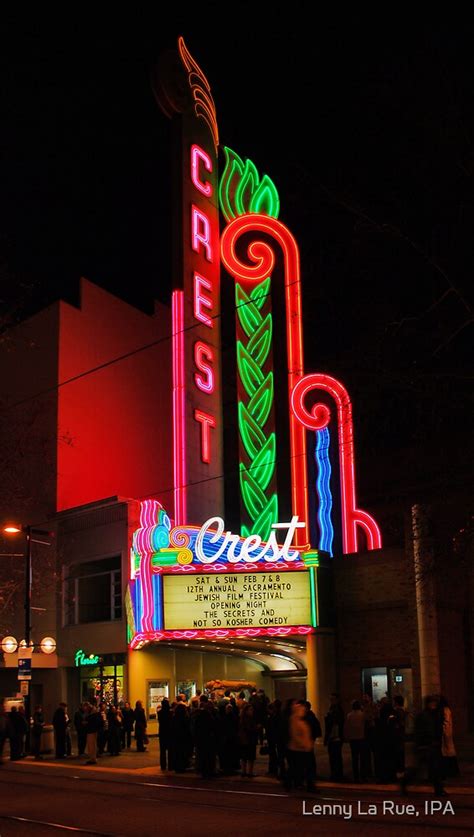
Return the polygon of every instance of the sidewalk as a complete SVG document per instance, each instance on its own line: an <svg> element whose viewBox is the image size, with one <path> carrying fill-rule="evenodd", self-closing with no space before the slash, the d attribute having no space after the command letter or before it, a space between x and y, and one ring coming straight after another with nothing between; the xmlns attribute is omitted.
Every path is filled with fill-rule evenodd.
<svg viewBox="0 0 474 837"><path fill-rule="evenodd" d="M100 774L104 773L153 776L165 779L173 779L200 780L200 776L193 770L189 770L182 774L177 774L172 771L161 771L159 764L159 749L158 738L152 737L145 753L138 753L132 743L132 749L124 751L117 757L106 754L98 758L98 765L86 765L86 757L72 756L63 760L57 760L52 756L44 756L42 761L38 762L29 757L11 764L72 769L83 769ZM348 790L399 792L398 784L383 785L375 783L356 784L352 782L349 746L345 744L343 752L345 782L335 783L326 778L330 775L328 758L326 749L319 740L316 749L317 771L317 785L323 788L344 788ZM446 781L446 787L451 793L470 794L474 795L474 737L457 742L461 776ZM279 788L279 782L273 777L267 776L268 758L257 754L255 769L256 776L251 784L267 784ZM411 791L432 792L431 786L424 785L410 787ZM222 781L231 782L242 782L241 777L237 775L222 777ZM5 763L10 765L8 745L4 753ZM73 740L73 753L75 748Z"/></svg>

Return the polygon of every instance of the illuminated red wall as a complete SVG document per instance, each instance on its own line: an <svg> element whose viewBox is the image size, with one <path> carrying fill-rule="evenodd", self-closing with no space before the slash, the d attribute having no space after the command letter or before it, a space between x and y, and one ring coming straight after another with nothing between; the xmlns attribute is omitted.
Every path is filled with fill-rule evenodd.
<svg viewBox="0 0 474 837"><path fill-rule="evenodd" d="M171 317L169 308L159 305L154 316L149 316L87 281L82 279L80 309L60 302L58 379L60 384L58 401L57 494L57 511L116 495L132 498L156 496L173 515L172 429L171 404L172 381L170 328ZM134 350L158 340L158 344L141 351ZM131 352L131 356L113 363L109 362Z"/></svg>

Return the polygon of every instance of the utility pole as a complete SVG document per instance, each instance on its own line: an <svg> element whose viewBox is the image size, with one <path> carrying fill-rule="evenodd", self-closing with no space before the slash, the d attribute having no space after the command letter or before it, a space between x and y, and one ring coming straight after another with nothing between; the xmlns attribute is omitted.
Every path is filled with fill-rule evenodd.
<svg viewBox="0 0 474 837"><path fill-rule="evenodd" d="M30 650L31 634L31 606L32 574L31 547L32 540L31 537L31 526L27 525L25 530L26 536L25 584L25 600L24 604L25 614L25 636L26 648ZM26 745L29 751L31 716L31 707L30 684L31 681L27 681L28 687L28 691L25 697L25 714L28 726Z"/></svg>

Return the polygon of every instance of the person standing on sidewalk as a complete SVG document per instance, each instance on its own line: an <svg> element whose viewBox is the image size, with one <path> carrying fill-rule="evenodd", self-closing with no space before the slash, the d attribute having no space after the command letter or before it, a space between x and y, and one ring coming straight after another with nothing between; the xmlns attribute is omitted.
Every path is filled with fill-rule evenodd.
<svg viewBox="0 0 474 837"><path fill-rule="evenodd" d="M86 740L86 750L88 758L85 764L97 764L97 740L101 719L96 707L89 704L86 704L87 709L86 730L87 735Z"/></svg>
<svg viewBox="0 0 474 837"><path fill-rule="evenodd" d="M358 783L366 779L364 771L365 765L364 757L365 737L365 718L359 701L352 702L352 711L348 713L345 724L344 731L345 738L350 744L352 760L352 769L354 782Z"/></svg>
<svg viewBox="0 0 474 837"><path fill-rule="evenodd" d="M442 772L444 778L459 776L460 774L453 737L453 726L452 713L447 700L444 696L440 696L440 709L442 725Z"/></svg>
<svg viewBox="0 0 474 837"><path fill-rule="evenodd" d="M129 702L127 701L122 709L122 720L121 739L122 749L130 749L131 745L131 739L134 721L134 711L131 707Z"/></svg>
<svg viewBox="0 0 474 837"><path fill-rule="evenodd" d="M170 759L171 739L171 727L172 717L170 709L170 705L168 699L164 698L161 703L161 707L157 714L159 727L160 763L161 770L171 769Z"/></svg>
<svg viewBox="0 0 474 837"><path fill-rule="evenodd" d="M146 752L145 742L147 744L146 728L147 730L147 722L145 713L142 702L139 699L136 703L134 712L135 722L135 737L137 745L137 752Z"/></svg>
<svg viewBox="0 0 474 837"><path fill-rule="evenodd" d="M41 740L44 724L44 717L41 705L36 705L33 715L33 722L31 732L31 746L32 754L36 760L42 760L41 751Z"/></svg>
<svg viewBox="0 0 474 837"><path fill-rule="evenodd" d="M344 713L337 694L333 693L331 696L331 704L328 712L325 718L325 731L324 744L327 746L330 765L331 780L338 782L343 781L343 767L342 752L344 729Z"/></svg>
<svg viewBox="0 0 474 837"><path fill-rule="evenodd" d="M429 695L425 700L425 709L415 718L415 739L417 764L414 769L406 770L400 784L402 793L406 794L408 785L412 784L418 772L424 777L428 772L428 780L432 783L435 795L440 796L447 795L443 785L442 770L442 740L443 726L438 697Z"/></svg>
<svg viewBox="0 0 474 837"><path fill-rule="evenodd" d="M66 714L66 705L62 701L56 710L55 710L52 721L55 735L55 755L56 759L63 759L66 755L66 735L68 720Z"/></svg>
<svg viewBox="0 0 474 837"><path fill-rule="evenodd" d="M286 785L289 790L293 786L297 789L303 787L303 783L307 784L305 789L310 792L315 790L314 780L315 776L314 741L312 735L311 724L308 717L306 705L303 700L293 704L289 725L288 755L289 765L289 772Z"/></svg>
<svg viewBox="0 0 474 837"><path fill-rule="evenodd" d="M375 770L375 750L376 748L375 733L377 713L377 709L371 698L367 693L362 696L362 710L364 714L365 724L365 744L363 756L364 760L364 771L366 778L370 778L374 776Z"/></svg>
<svg viewBox="0 0 474 837"><path fill-rule="evenodd" d="M3 764L3 756L4 744L7 737L7 730L8 722L5 707L4 699L2 697L0 700L0 765Z"/></svg>
<svg viewBox="0 0 474 837"><path fill-rule="evenodd" d="M76 730L78 750L78 756L84 755L86 749L87 733L87 711L85 703L81 703L74 716L74 726Z"/></svg>

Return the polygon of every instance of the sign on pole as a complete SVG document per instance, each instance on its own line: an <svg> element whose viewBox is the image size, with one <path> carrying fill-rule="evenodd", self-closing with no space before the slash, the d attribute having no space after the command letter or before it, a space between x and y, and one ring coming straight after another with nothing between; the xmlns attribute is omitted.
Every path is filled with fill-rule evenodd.
<svg viewBox="0 0 474 837"><path fill-rule="evenodd" d="M20 694L23 696L28 696L29 692L29 681L27 680L22 680L20 683Z"/></svg>
<svg viewBox="0 0 474 837"><path fill-rule="evenodd" d="M18 680L31 680L31 666L32 662L31 657L27 658L18 658Z"/></svg>

